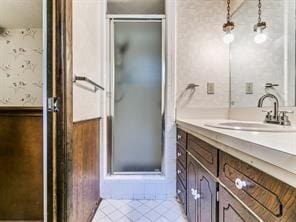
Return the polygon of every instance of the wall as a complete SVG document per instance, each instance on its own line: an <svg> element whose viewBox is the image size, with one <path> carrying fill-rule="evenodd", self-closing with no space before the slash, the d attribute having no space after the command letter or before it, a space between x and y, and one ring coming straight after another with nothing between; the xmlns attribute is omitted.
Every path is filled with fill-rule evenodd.
<svg viewBox="0 0 296 222"><path fill-rule="evenodd" d="M88 83L79 81L73 84L73 145L72 180L73 190L71 203L73 207L69 213L70 217L70 221L90 221L97 207L100 200L100 118L102 114L102 106L103 102L102 98L103 92L101 91L94 92L94 86ZM73 0L73 75L83 76L87 77L100 85L103 85L103 73L104 69L103 58L103 49L102 40L104 37L102 30L104 23L104 15L105 5L103 0Z"/></svg>
<svg viewBox="0 0 296 222"><path fill-rule="evenodd" d="M18 109L0 108L0 161L1 165L0 170L0 221L13 221L18 220L41 221L43 217L43 168L42 133L42 109L40 108L32 109L34 108Z"/></svg>
<svg viewBox="0 0 296 222"><path fill-rule="evenodd" d="M217 114L225 113L225 109L229 107L229 55L228 46L223 43L223 34L222 26L225 21L226 6L224 0L178 0L177 3L177 117L187 117L186 113L193 113L202 109L206 112L209 110L218 109ZM207 82L211 82L215 84L215 94L207 94ZM191 82L200 86L193 89L186 89Z"/></svg>
<svg viewBox="0 0 296 222"><path fill-rule="evenodd" d="M87 77L99 84L102 84L103 79L103 60L102 39L104 36L102 30L103 17L102 10L104 7L104 2L100 0L74 0L73 5L73 74ZM73 91L73 121L77 121L95 118L101 116L101 110L102 92L100 91L93 93L93 87L89 84L81 82L74 84Z"/></svg>
<svg viewBox="0 0 296 222"><path fill-rule="evenodd" d="M42 106L42 33L42 29L38 28L28 28L24 29L7 29L0 37L0 106Z"/></svg>
<svg viewBox="0 0 296 222"><path fill-rule="evenodd" d="M231 103L232 107L256 107L259 98L266 93L276 94L280 101L280 106L295 106L295 1L289 0L280 1L274 0L262 1L262 21L267 22L267 28L265 31L268 37L267 41L261 44L256 44L254 41L255 34L252 27L257 23L258 15L258 1L250 0L245 0L238 11L233 16L233 20L236 25L235 36L235 40L231 45L231 58L230 62L231 66ZM245 83L253 83L253 94L246 94L245 89ZM272 89L265 90L265 83L275 83L280 85Z"/></svg>

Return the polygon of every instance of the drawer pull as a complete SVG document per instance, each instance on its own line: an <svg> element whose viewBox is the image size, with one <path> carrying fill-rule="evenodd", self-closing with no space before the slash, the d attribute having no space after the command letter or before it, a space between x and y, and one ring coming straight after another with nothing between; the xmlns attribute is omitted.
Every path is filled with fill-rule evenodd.
<svg viewBox="0 0 296 222"><path fill-rule="evenodd" d="M177 192L178 194L182 193L181 190L178 189Z"/></svg>
<svg viewBox="0 0 296 222"><path fill-rule="evenodd" d="M201 198L201 196L197 191L197 189L193 189L192 187L191 192L191 193L194 199L196 200Z"/></svg>
<svg viewBox="0 0 296 222"><path fill-rule="evenodd" d="M235 181L235 185L237 189L241 190L241 189L249 187L250 183L249 185L246 181L242 181L241 179L237 178Z"/></svg>
<svg viewBox="0 0 296 222"><path fill-rule="evenodd" d="M179 151L177 154L178 157L181 157L182 155Z"/></svg>
<svg viewBox="0 0 296 222"><path fill-rule="evenodd" d="M179 134L177 137L178 140L181 140L182 138L181 134L180 136Z"/></svg>
<svg viewBox="0 0 296 222"><path fill-rule="evenodd" d="M178 175L182 173L182 171L178 169L177 172Z"/></svg>

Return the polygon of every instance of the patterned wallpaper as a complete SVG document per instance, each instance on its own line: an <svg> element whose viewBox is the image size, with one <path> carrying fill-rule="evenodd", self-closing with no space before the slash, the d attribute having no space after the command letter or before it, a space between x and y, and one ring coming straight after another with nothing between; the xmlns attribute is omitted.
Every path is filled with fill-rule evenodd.
<svg viewBox="0 0 296 222"><path fill-rule="evenodd" d="M223 33L222 26L225 21L225 0L177 0L177 89L177 106L179 114L186 109L205 108L227 108L229 105L229 52L228 46L223 43ZM207 82L215 83L215 94L207 94ZM191 83L200 85L194 89L187 86Z"/></svg>
<svg viewBox="0 0 296 222"><path fill-rule="evenodd" d="M32 29L29 28L25 29L9 29L0 35L0 106L42 106L42 33L42 29Z"/></svg>

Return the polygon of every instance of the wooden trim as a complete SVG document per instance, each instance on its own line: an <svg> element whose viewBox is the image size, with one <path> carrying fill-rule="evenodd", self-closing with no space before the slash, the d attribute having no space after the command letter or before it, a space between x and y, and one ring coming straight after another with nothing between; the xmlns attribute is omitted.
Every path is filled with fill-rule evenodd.
<svg viewBox="0 0 296 222"><path fill-rule="evenodd" d="M42 116L43 114L43 108L41 107L0 107L0 116Z"/></svg>
<svg viewBox="0 0 296 222"><path fill-rule="evenodd" d="M83 122L91 121L96 120L100 120L103 118L101 117L95 117L93 118L87 119L75 121L73 123L75 124Z"/></svg>
<svg viewBox="0 0 296 222"><path fill-rule="evenodd" d="M54 205L56 204L56 221L69 221L69 212L71 212L72 206L72 199L71 201L72 193L72 157L73 147L72 142L73 120L73 108L72 104L73 94L72 92L73 88L72 76L73 78L72 65L72 0L59 1L55 0L55 5L55 51L55 80L54 78L56 95L59 99L60 103L60 111L56 113L56 129L54 129L56 136L56 144L54 152L54 157L55 165L53 168L53 178L55 179L54 184L56 186L54 195L56 199Z"/></svg>

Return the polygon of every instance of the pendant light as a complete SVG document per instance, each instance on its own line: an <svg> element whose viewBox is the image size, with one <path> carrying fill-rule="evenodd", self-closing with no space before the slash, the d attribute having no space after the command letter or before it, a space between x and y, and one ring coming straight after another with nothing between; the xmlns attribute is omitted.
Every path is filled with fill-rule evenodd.
<svg viewBox="0 0 296 222"><path fill-rule="evenodd" d="M267 26L265 21L264 23L261 18L262 12L262 4L261 0L258 0L258 21L256 25L254 27L254 32L256 32L255 38L254 39L255 43L260 44L266 41L267 40L267 36L264 32Z"/></svg>
<svg viewBox="0 0 296 222"><path fill-rule="evenodd" d="M225 32L225 36L223 37L223 41L227 44L229 44L234 41L234 36L232 32L234 28L234 24L235 23L231 22L230 7L230 0L227 0L227 21L223 26L223 31Z"/></svg>

